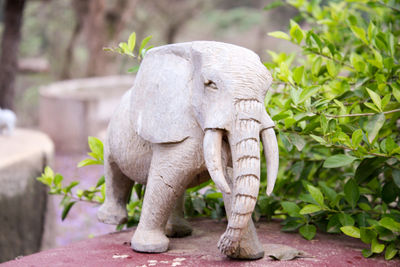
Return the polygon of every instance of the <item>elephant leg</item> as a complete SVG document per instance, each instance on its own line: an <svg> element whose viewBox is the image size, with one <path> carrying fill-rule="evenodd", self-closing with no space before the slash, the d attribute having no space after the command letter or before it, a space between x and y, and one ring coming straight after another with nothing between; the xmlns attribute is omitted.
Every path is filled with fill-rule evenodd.
<svg viewBox="0 0 400 267"><path fill-rule="evenodd" d="M178 199L170 216L166 225L165 232L168 237L184 237L190 235L192 232L192 228L187 220L184 219L184 194L182 194Z"/></svg>
<svg viewBox="0 0 400 267"><path fill-rule="evenodd" d="M245 259L261 259L264 255L264 249L258 238L253 221L250 217L248 225L243 229L242 233L241 238L237 252L235 255L229 255L230 258ZM228 220L230 219L232 202L233 200L231 195L223 194L224 201L227 217L228 215ZM227 168L225 177L228 177L227 181L233 193L232 168Z"/></svg>
<svg viewBox="0 0 400 267"><path fill-rule="evenodd" d="M126 205L134 182L122 173L120 169L117 164L111 161L106 157L104 162L106 185L105 195L106 193L105 201L99 209L97 213L97 216L100 221L107 224L113 224L117 225L126 222L127 216Z"/></svg>
<svg viewBox="0 0 400 267"><path fill-rule="evenodd" d="M139 224L132 238L131 246L135 251L157 253L164 252L168 249L169 241L164 232L167 221L174 206L178 199L184 192L191 179L196 175L202 165L198 162L201 160L201 139L193 138L189 138L180 143L153 145L153 156L150 168L149 173L141 216Z"/></svg>

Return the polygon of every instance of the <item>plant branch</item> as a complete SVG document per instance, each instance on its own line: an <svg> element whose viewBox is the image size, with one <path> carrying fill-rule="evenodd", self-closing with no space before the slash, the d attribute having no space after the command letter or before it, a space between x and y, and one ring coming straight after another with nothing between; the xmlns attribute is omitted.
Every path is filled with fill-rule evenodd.
<svg viewBox="0 0 400 267"><path fill-rule="evenodd" d="M353 113L355 114L350 114L336 115L324 114L325 116L333 118L353 117L371 116L378 114L380 113ZM384 114L389 114L393 113L400 112L400 109L395 109L393 110L382 112ZM318 113L316 114L320 115L322 114Z"/></svg>
<svg viewBox="0 0 400 267"><path fill-rule="evenodd" d="M356 149L342 145L328 144L331 146L336 148L345 149L353 151L356 151ZM366 151L368 152L365 152L366 154L382 157L390 158L390 156L386 156L388 155L378 153L370 152Z"/></svg>
<svg viewBox="0 0 400 267"><path fill-rule="evenodd" d="M319 52L311 51L309 51L309 52L320 56L333 61L338 64L346 66L352 69L353 70L355 70L354 67L349 64L348 64L344 62L339 61L335 59L325 55Z"/></svg>
<svg viewBox="0 0 400 267"><path fill-rule="evenodd" d="M395 11L400 12L400 9L396 7L394 7L385 3L381 1L377 1L377 3L381 5L391 9Z"/></svg>

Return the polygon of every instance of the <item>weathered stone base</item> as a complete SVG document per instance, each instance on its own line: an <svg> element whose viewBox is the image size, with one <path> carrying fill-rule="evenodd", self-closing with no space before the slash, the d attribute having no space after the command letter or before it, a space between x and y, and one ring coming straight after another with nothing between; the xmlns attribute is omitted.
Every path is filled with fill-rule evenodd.
<svg viewBox="0 0 400 267"><path fill-rule="evenodd" d="M89 239L63 247L42 252L5 263L3 267L34 266L157 266L161 267L166 266L400 266L400 260L398 259L387 262L382 256L366 259L361 254L361 249L368 247L357 239L342 236L317 233L316 238L311 241L304 240L299 234L282 233L278 222L266 222L256 223L257 232L260 240L265 250L265 257L259 260L252 261L232 260L219 253L217 246L217 242L220 236L225 230L226 222L221 222L199 219L191 222L193 229L193 235L183 238L171 238L168 252L159 254L137 253L131 249L129 241L134 231L123 231ZM284 250L290 250L290 247L305 252L306 256L289 261L276 261L269 257L268 254Z"/></svg>
<svg viewBox="0 0 400 267"><path fill-rule="evenodd" d="M40 176L45 166L51 163L53 155L53 144L47 136L39 132L30 130L16 129L13 135L9 136L0 136L0 262L12 259L20 255L27 255L39 251L41 244L45 220L47 193L45 186L36 181L36 177Z"/></svg>

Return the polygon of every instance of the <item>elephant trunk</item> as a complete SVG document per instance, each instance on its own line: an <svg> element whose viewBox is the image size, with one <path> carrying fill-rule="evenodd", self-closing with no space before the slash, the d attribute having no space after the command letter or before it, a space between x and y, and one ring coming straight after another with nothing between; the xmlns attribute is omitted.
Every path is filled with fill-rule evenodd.
<svg viewBox="0 0 400 267"><path fill-rule="evenodd" d="M237 249L242 235L242 232L247 226L255 207L258 195L260 182L260 155L259 136L260 122L254 118L238 118L235 124L235 128L229 137L229 141L232 153L233 175L233 187L231 209L231 213L229 217L229 222L226 230L219 242L218 246L221 252L229 256L234 256L238 253Z"/></svg>
<svg viewBox="0 0 400 267"><path fill-rule="evenodd" d="M268 181L267 194L271 193L275 182L279 163L278 148L272 121L266 113L261 102L244 99L238 101L236 119L232 128L228 135L229 142L232 156L233 174L232 180L233 187L231 193L225 178L221 157L222 138L224 131L220 129L206 129L204 139L204 156L207 168L211 177L219 189L223 192L232 194L231 210L229 216L229 222L225 232L218 243L218 247L223 254L233 257L239 253L238 249L243 230L247 227L253 211L255 207L258 195L260 183L260 128L267 164L267 168ZM263 114L260 120L254 119L258 114Z"/></svg>

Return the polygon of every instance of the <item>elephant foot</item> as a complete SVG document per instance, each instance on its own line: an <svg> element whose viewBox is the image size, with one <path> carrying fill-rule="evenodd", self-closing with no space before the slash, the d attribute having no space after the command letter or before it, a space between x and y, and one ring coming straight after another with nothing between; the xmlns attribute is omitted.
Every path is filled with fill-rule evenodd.
<svg viewBox="0 0 400 267"><path fill-rule="evenodd" d="M100 222L107 224L118 225L126 222L127 220L127 213L125 208L120 207L120 205L113 205L104 203L99 209L97 213L97 217Z"/></svg>
<svg viewBox="0 0 400 267"><path fill-rule="evenodd" d="M256 260L264 257L264 249L262 245L259 241L252 221L247 228L242 231L244 231L239 241L232 241L227 233L224 233L218 243L218 247L221 252L229 257L229 258L238 259Z"/></svg>
<svg viewBox="0 0 400 267"><path fill-rule="evenodd" d="M165 232L168 237L184 237L192 234L192 228L188 221L181 217L175 216L171 216L167 222Z"/></svg>
<svg viewBox="0 0 400 267"><path fill-rule="evenodd" d="M131 248L136 251L140 252L155 253L161 253L167 251L169 244L169 240L162 231L156 230L141 230L137 229L134 234L131 241Z"/></svg>

